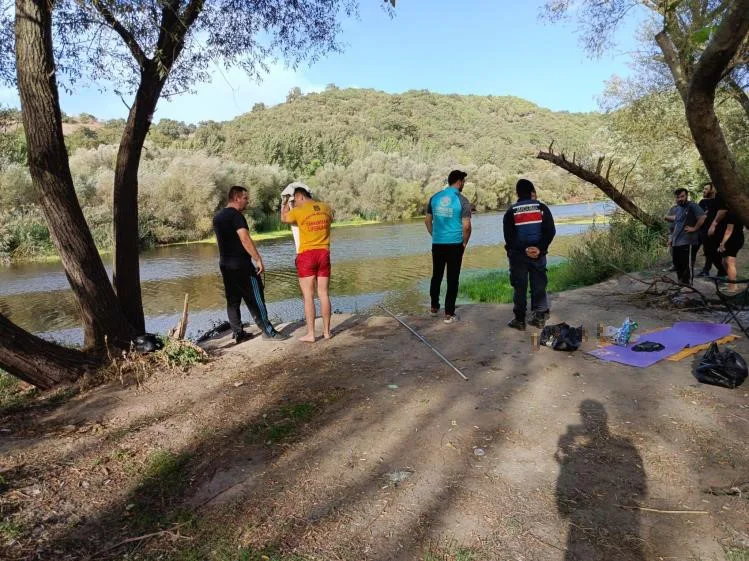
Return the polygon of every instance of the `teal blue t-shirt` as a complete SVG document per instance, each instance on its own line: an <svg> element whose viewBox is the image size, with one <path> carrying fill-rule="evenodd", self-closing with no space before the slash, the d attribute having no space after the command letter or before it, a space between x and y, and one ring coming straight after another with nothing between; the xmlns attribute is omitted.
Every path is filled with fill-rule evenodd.
<svg viewBox="0 0 749 561"><path fill-rule="evenodd" d="M457 244L462 243L462 219L471 217L471 204L455 187L448 186L431 197L428 204L426 212L432 216L432 244Z"/></svg>

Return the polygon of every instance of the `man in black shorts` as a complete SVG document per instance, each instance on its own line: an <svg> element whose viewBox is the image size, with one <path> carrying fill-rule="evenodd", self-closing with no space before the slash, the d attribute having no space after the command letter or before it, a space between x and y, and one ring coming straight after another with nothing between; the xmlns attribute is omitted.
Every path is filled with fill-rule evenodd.
<svg viewBox="0 0 749 561"><path fill-rule="evenodd" d="M745 241L743 230L743 224L738 216L728 208L722 197L719 197L717 205L718 210L714 219L710 226L709 231L712 235L718 244L717 251L722 258L727 278L729 282L729 291L734 291L738 290L738 284L730 282L737 280L736 256L743 246Z"/></svg>
<svg viewBox="0 0 749 561"><path fill-rule="evenodd" d="M264 300L264 288L259 276L264 270L263 262L249 233L249 226L243 214L249 203L247 188L235 185L229 189L227 206L214 216L213 224L220 255L220 268L223 279L227 304L227 312L235 343L248 338L242 327L240 306L243 299L256 324L261 330L263 338L275 340L285 340L289 337L276 331L269 320Z"/></svg>

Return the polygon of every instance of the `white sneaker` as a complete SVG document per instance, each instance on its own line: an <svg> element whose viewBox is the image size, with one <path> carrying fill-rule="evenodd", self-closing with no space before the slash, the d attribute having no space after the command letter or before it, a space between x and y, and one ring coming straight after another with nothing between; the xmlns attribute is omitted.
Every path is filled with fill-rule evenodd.
<svg viewBox="0 0 749 561"><path fill-rule="evenodd" d="M458 322L458 317L455 315L446 315L444 320L442 321L446 324L450 324Z"/></svg>

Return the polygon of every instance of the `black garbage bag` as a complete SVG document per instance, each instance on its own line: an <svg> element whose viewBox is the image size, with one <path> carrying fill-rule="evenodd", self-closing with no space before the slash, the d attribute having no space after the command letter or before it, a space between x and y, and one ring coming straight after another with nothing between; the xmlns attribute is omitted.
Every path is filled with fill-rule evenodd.
<svg viewBox="0 0 749 561"><path fill-rule="evenodd" d="M540 336L540 344L559 351L574 351L578 349L582 342L583 334L583 327L573 327L564 322L559 324L544 327Z"/></svg>
<svg viewBox="0 0 749 561"><path fill-rule="evenodd" d="M694 376L702 383L724 387L732 389L741 386L749 373L746 362L740 354L732 350L727 349L720 351L716 343L713 343L701 359L694 372Z"/></svg>
<svg viewBox="0 0 749 561"><path fill-rule="evenodd" d="M135 338L132 343L135 351L142 353L147 353L154 352L163 348L163 341L155 334L146 333Z"/></svg>

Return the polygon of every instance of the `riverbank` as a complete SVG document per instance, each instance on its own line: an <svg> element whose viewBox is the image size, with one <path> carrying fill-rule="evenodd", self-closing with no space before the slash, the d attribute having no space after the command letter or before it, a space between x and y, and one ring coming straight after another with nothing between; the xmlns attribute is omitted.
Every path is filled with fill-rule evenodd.
<svg viewBox="0 0 749 561"><path fill-rule="evenodd" d="M512 314L510 305L462 305L459 324L447 325L425 313L404 318L468 376L466 382L391 317L334 315L334 339L308 346L296 340L274 344L258 337L235 347L226 338L210 341L211 360L184 373L160 373L137 383L111 383L62 402L41 404L0 416L2 475L0 557L50 559L102 557L173 561L251 561L495 559L560 560L567 558L652 561L662 558L718 560L747 556L749 502L729 489L749 473L749 453L742 444L749 436L749 393L695 384L690 361L659 363L645 371L599 361L583 354L530 349L529 336L503 327ZM642 296L639 284L622 278L553 296L552 322L617 325L627 315L637 320L643 332L679 320L705 320L691 312L653 308ZM304 330L298 322L282 329L295 337ZM749 344L740 338L735 349L749 357Z"/></svg>

